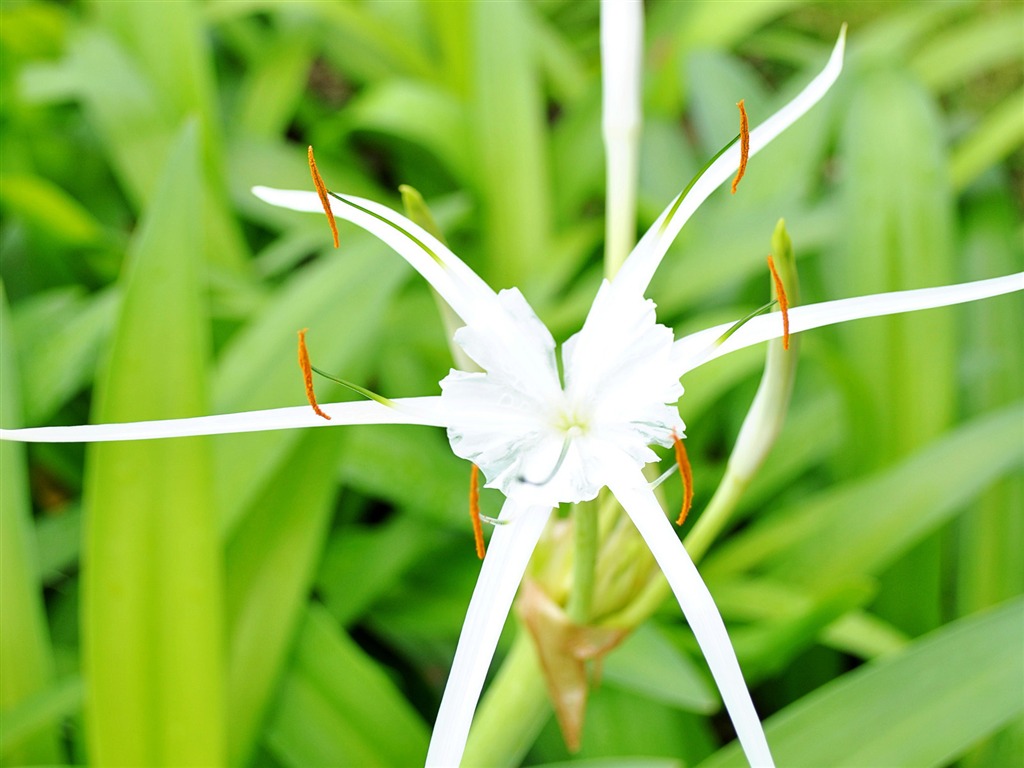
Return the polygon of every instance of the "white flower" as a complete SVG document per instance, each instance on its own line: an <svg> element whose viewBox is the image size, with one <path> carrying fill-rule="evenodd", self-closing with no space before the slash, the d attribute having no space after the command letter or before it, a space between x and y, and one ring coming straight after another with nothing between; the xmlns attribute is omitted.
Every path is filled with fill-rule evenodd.
<svg viewBox="0 0 1024 768"><path fill-rule="evenodd" d="M711 358L783 335L779 313L755 317L717 345L730 323L675 340L672 331L656 321L654 304L643 295L668 246L697 206L737 170L740 147L732 146L668 206L632 252L614 279L603 283L581 330L561 347L564 381L560 380L554 340L517 289L496 293L440 241L406 218L370 200L335 194L335 215L372 232L408 261L438 292L464 322L455 339L482 372L452 371L441 383L441 396L322 405L329 422L303 407L177 420L86 426L0 430L0 439L27 441L73 442L141 439L352 424L401 423L445 426L454 453L480 466L490 487L501 489L507 499L470 604L427 756L427 765L458 765L488 667L527 563L554 505L592 499L606 485L637 526L664 572L705 655L749 761L754 765L772 765L772 758L723 623L711 597L640 470L656 457L650 445L667 445L685 428L674 405L682 393L680 377ZM1024 273L975 283L865 297L798 307L789 314L792 333L849 320L954 304L1024 289ZM844 45L842 35L825 69L794 100L749 134L752 156L817 102L840 74ZM321 212L321 203L316 193L260 188L253 191L266 202L301 211Z"/></svg>

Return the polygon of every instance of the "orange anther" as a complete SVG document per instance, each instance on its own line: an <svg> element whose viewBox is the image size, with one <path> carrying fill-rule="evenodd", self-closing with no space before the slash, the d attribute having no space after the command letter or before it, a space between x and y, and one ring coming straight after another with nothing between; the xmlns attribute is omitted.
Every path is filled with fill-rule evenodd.
<svg viewBox="0 0 1024 768"><path fill-rule="evenodd" d="M332 418L322 410L317 403L314 392L312 377L312 369L305 341L305 335L308 329L303 329L298 331L298 359L303 375L307 399L316 414L327 420Z"/></svg>
<svg viewBox="0 0 1024 768"><path fill-rule="evenodd" d="M772 276L783 320L783 348L788 351L789 347L790 330L789 332L788 300L782 280L774 264L773 258L770 253L767 258L767 262Z"/></svg>
<svg viewBox="0 0 1024 768"><path fill-rule="evenodd" d="M692 506L694 491L691 467L684 444L675 431L673 431L673 440L675 455L683 485L683 499L681 512L676 522L678 526L682 526Z"/></svg>
<svg viewBox="0 0 1024 768"><path fill-rule="evenodd" d="M731 190L732 194L736 193L738 185L745 173L746 168L749 156L750 138L748 119L744 104L744 100L741 99L737 104L740 114L740 149L741 153L738 171L732 183Z"/></svg>
<svg viewBox="0 0 1024 768"><path fill-rule="evenodd" d="M482 560L485 555L485 548L482 525L479 506L479 469L477 465L473 464L471 470L469 501L470 514L473 528L477 557Z"/></svg>
<svg viewBox="0 0 1024 768"><path fill-rule="evenodd" d="M308 148L308 160L313 182L320 199L331 228L335 248L339 248L339 236L335 219L333 215L327 189L318 170L314 157L313 148L310 144Z"/></svg>

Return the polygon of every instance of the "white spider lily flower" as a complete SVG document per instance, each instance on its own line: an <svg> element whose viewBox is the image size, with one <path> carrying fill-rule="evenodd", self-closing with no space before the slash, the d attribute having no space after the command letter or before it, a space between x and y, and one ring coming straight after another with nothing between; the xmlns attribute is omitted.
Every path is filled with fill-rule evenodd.
<svg viewBox="0 0 1024 768"><path fill-rule="evenodd" d="M479 466L491 487L500 489L507 497L468 610L428 752L427 765L452 766L460 762L487 671L521 578L553 507L593 498L607 485L634 522L662 568L705 655L748 760L753 765L772 765L771 755L723 623L712 598L640 471L657 458L650 445L668 446L685 429L675 405L683 391L679 379L684 373L718 356L784 334L779 312L754 318L718 344L729 324L675 339L671 329L657 323L654 303L642 296L670 242L698 205L737 170L740 150L735 145L723 153L669 205L633 251L614 280L603 282L581 330L562 346L564 383L558 374L554 339L517 289L495 292L446 246L407 218L370 200L335 194L335 216L356 224L385 241L432 285L464 322L455 339L482 372L452 371L441 383L441 396L322 405L330 422L303 407L176 420L85 426L0 430L0 438L21 441L74 442L145 439L348 424L403 423L446 427L453 452ZM1024 289L1024 273L980 282L801 306L789 312L792 333L848 320L949 305ZM840 74L844 41L842 35L825 70L795 99L750 134L750 153L755 153L817 102ZM322 212L317 193L257 188L255 194L269 203L300 211Z"/></svg>

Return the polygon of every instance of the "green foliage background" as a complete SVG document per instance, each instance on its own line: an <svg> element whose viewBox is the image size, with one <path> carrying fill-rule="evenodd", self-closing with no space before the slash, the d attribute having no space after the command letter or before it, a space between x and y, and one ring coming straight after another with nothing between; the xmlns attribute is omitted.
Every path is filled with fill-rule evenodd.
<svg viewBox="0 0 1024 768"><path fill-rule="evenodd" d="M601 276L603 188L597 2L531 2L50 2L4 0L0 5L0 237L3 427L162 418L302 404L294 331L307 326L314 362L389 396L433 394L452 361L428 288L387 248L348 226L335 253L323 218L273 210L249 195L252 184L309 188L304 149L312 142L329 186L399 206L399 183L420 189L455 250L496 287L518 285L560 340L577 330ZM465 509L469 467L451 454L441 431L417 427L358 427L99 446L0 444L0 760L3 764L250 765L410 765L420 763L477 570ZM804 339L797 389L783 436L742 505L742 523L710 550L701 567L725 617L782 766L1008 766L1023 763L1024 346L1021 297L814 332ZM754 161L736 197L720 190L688 224L653 282L660 319L681 332L742 315L766 299L765 255L776 219L784 215L798 254L805 302L960 281L1021 270L1024 106L1024 5L1018 2L811 3L648 2L640 219L642 228L736 130L735 102L743 97L756 124L818 71L843 21L850 22L848 68L827 100ZM542 700L469 745L488 764L741 765L698 651L674 604L669 604L609 658L590 699L581 752L570 757ZM681 402L700 509L711 496L756 385L764 354L748 349L687 376ZM345 396L322 386L322 401Z"/></svg>

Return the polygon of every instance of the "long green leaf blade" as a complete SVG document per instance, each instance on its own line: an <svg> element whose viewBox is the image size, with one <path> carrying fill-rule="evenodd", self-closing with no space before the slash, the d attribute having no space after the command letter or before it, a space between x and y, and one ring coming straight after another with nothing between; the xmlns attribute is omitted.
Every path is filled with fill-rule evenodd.
<svg viewBox="0 0 1024 768"><path fill-rule="evenodd" d="M1024 621L1024 600L1018 598L990 612L963 619L934 632L908 647L903 653L866 666L819 689L767 721L766 731L778 764L796 768L886 766L911 768L947 765L978 740L1024 712L1020 683L1024 676L1024 655L1020 651L1020 629ZM746 765L739 750L729 747L701 764L699 768L718 768Z"/></svg>
<svg viewBox="0 0 1024 768"><path fill-rule="evenodd" d="M83 568L84 668L88 682L86 725L91 757L99 764L150 765L218 765L224 761L223 688L220 568L209 457L204 439L95 444L88 449L84 504L87 526ZM180 133L130 251L122 281L123 303L106 371L99 385L93 417L97 423L192 416L205 412L206 319L201 303L200 222L202 181L197 130L190 124Z"/></svg>

